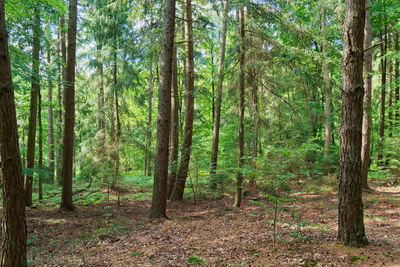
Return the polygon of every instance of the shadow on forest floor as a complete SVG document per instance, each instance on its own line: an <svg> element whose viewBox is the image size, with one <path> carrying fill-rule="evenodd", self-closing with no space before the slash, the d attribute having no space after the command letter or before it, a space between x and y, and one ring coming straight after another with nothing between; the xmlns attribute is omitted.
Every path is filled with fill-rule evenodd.
<svg viewBox="0 0 400 267"><path fill-rule="evenodd" d="M54 207L42 206L27 209L28 227L28 254L32 266L113 266L185 266L193 264L220 266L333 266L359 265L364 266L400 266L400 200L400 187L376 187L374 190L364 195L364 211L366 231L371 244L363 248L348 248L336 241L337 217L337 201L334 190L321 192L301 193L300 201L285 204L279 209L277 229L277 250L273 251L273 211L268 200L256 195L245 199L242 208L232 208L232 199L214 201L208 200L199 201L196 205L189 201L168 204L168 214L171 220L147 218L151 201L125 200L119 206L110 202L77 206L75 212L62 212Z"/></svg>

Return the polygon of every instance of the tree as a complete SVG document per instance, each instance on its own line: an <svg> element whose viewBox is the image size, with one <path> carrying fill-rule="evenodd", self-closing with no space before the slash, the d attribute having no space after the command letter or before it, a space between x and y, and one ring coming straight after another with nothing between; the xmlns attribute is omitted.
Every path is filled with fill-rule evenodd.
<svg viewBox="0 0 400 267"><path fill-rule="evenodd" d="M14 92L12 82L8 45L8 35L5 23L5 4L4 0L0 0L0 104L0 162L1 166L0 170L2 178L2 197L3 201L2 216L2 249L1 266L27 266L26 249L27 228L26 227L24 195L24 184L22 172L22 166L19 146L16 113L16 109L14 99Z"/></svg>
<svg viewBox="0 0 400 267"><path fill-rule="evenodd" d="M210 172L211 182L211 188L216 188L216 182L213 180L216 172L218 155L219 135L221 114L222 94L223 85L224 77L224 63L226 46L226 42L227 20L230 0L225 0L225 4L223 9L222 20L219 54L218 73L217 89L216 94L215 108L215 112L213 115L214 121L213 134L213 138L211 156Z"/></svg>
<svg viewBox="0 0 400 267"><path fill-rule="evenodd" d="M66 73L65 98L64 132L63 141L63 182L62 187L61 208L67 210L73 210L72 195L72 187L73 165L74 137L75 111L74 94L75 96L75 75L76 35L77 13L77 0L69 0L68 41L68 45L67 66Z"/></svg>
<svg viewBox="0 0 400 267"><path fill-rule="evenodd" d="M240 45L239 54L240 58L239 75L239 122L238 145L238 157L236 185L236 191L234 203L234 207L240 207L242 202L243 180L243 176L242 171L244 160L243 158L244 154L244 101L245 79L245 42L245 29L244 6L242 5L240 9Z"/></svg>
<svg viewBox="0 0 400 267"><path fill-rule="evenodd" d="M364 95L363 104L364 106L362 124L362 136L361 159L361 179L363 189L368 189L368 173L370 162L370 153L371 131L371 107L372 85L372 52L371 47L372 43L372 39L371 22L369 9L367 7L365 14L364 44L364 62L363 69L365 78L364 81ZM368 0L366 0L366 8L368 5Z"/></svg>
<svg viewBox="0 0 400 267"><path fill-rule="evenodd" d="M156 152L153 191L152 200L152 204L150 212L150 217L154 218L161 217L166 217L167 186L168 164L169 140L171 101L171 91L172 69L173 48L175 19L175 0L164 0L164 9L163 13L164 23L163 27L160 70L161 70L159 86L158 99L157 135Z"/></svg>
<svg viewBox="0 0 400 267"><path fill-rule="evenodd" d="M30 170L28 175L26 176L25 191L25 206L32 206L32 195L33 173L32 171L34 167L35 153L36 130L37 110L37 106L38 94L40 89L39 72L39 67L40 61L39 57L40 45L40 5L35 5L34 8L33 40L32 57L32 80L31 87L30 110L29 120L28 141L27 160L26 167Z"/></svg>
<svg viewBox="0 0 400 267"><path fill-rule="evenodd" d="M332 134L331 101L331 92L329 76L329 68L327 60L328 60L327 53L327 47L326 26L325 3L322 3L321 18L321 29L323 37L322 43L323 65L323 76L324 80L325 98L325 136L324 155L325 159L329 154L329 150L332 143Z"/></svg>
<svg viewBox="0 0 400 267"><path fill-rule="evenodd" d="M50 172L47 178L47 182L54 183L54 169L55 171L54 164L54 129L53 108L53 104L52 77L50 77L50 73L49 71L48 84L48 100L49 104L48 107L48 122L49 134L48 138L49 142L49 170ZM47 50L47 62L50 67L51 62L50 47L48 43Z"/></svg>
<svg viewBox="0 0 400 267"><path fill-rule="evenodd" d="M338 240L347 245L356 247L365 244L367 240L365 234L363 218L362 188L361 179L361 138L363 106L363 78L362 74L363 66L363 47L365 16L365 0L346 0L346 13L343 31L342 87L342 111L340 131L340 141L339 180L338 233Z"/></svg>
<svg viewBox="0 0 400 267"><path fill-rule="evenodd" d="M145 152L145 175L151 176L151 153L148 153L148 150L151 151L151 143L152 131L151 127L152 119L152 110L153 90L153 60L151 59L149 71L149 76L148 81L149 85L149 96L148 117L148 126L146 140L146 146L147 148Z"/></svg>
<svg viewBox="0 0 400 267"><path fill-rule="evenodd" d="M182 201L184 192L185 184L188 173L191 151L193 131L194 105L194 61L193 40L192 17L192 5L191 0L184 0L185 20L185 24L186 44L185 48L186 60L185 62L186 66L186 71L184 78L186 79L184 96L185 116L184 121L185 123L180 162L178 171L171 197L171 201Z"/></svg>

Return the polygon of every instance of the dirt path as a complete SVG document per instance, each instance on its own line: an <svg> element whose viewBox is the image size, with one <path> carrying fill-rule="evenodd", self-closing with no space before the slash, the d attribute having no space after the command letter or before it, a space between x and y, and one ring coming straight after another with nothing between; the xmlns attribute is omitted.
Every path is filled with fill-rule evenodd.
<svg viewBox="0 0 400 267"><path fill-rule="evenodd" d="M400 266L400 195L399 190L385 190L378 188L379 191L364 195L365 223L370 245L359 249L347 248L335 241L337 225L337 201L333 192L327 192L304 195L295 203L290 203L280 209L277 231L277 250L273 252L273 211L267 201L260 198L255 201L246 199L242 209L232 209L232 200L203 201L195 205L190 202L170 203L167 210L171 220L152 220L147 217L151 202L145 201L125 201L119 208L115 204L107 203L88 206L78 206L75 212L67 213L51 208L40 207L27 210L29 238L29 256L34 266L104 266L185 266L196 263L208 266L371 266Z"/></svg>

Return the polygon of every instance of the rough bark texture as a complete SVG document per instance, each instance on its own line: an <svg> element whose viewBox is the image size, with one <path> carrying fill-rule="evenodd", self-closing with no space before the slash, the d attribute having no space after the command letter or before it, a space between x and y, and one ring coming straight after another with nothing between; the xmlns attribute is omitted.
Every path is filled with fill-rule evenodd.
<svg viewBox="0 0 400 267"><path fill-rule="evenodd" d="M158 101L157 134L155 166L152 202L150 213L150 217L166 217L167 186L168 166L169 138L171 103L171 91L172 69L173 47L175 19L175 0L164 0L164 9L163 14L164 20L161 53L161 61L160 66L161 72L159 84Z"/></svg>
<svg viewBox="0 0 400 267"><path fill-rule="evenodd" d="M383 153L384 143L385 121L385 117L386 89L386 67L387 61L384 57L386 53L387 44L386 31L386 26L384 32L381 33L381 67L381 110L380 119L379 132L378 155L378 166L382 166L383 164Z"/></svg>
<svg viewBox="0 0 400 267"><path fill-rule="evenodd" d="M40 60L39 62L40 40L40 6L35 4L34 11L33 40L32 57L33 62L32 65L32 72L31 95L30 104L29 127L28 134L27 157L27 161L26 165L28 169L34 169L35 151L36 125L37 115L37 107L38 91L40 90L39 79L39 68ZM25 206L32 206L32 195L33 177L29 175L26 176L25 191Z"/></svg>
<svg viewBox="0 0 400 267"><path fill-rule="evenodd" d="M2 216L2 243L1 266L27 266L26 251L26 236L27 238L24 199L24 185L22 171L22 166L18 141L18 136L15 104L12 83L8 46L8 36L5 23L5 5L4 0L0 0L0 150L1 166L0 170L2 178L2 197L3 201Z"/></svg>
<svg viewBox="0 0 400 267"><path fill-rule="evenodd" d="M327 51L327 47L326 28L325 30L326 23L325 8L325 4L322 4L321 19L322 20L321 25L321 29L323 36L322 44L323 64L323 76L324 80L325 100L325 134L324 155L325 159L329 155L330 147L332 143L332 137L331 106L331 92L329 76L329 68L327 60L328 60Z"/></svg>
<svg viewBox="0 0 400 267"><path fill-rule="evenodd" d="M171 120L171 142L169 164L170 164L168 178L168 190L167 194L168 200L171 196L172 192L176 179L177 172L178 166L179 142L179 108L178 85L178 81L177 76L178 78L177 67L177 48L175 45L174 51L173 64L172 88L172 97Z"/></svg>
<svg viewBox="0 0 400 267"><path fill-rule="evenodd" d="M366 243L365 230L363 220L363 211L361 177L361 142L362 126L363 104L363 46L365 15L365 0L346 0L346 14L343 32L343 44L342 75L343 79L342 86L342 116L340 130L340 141L339 178L339 191L338 196L339 200L338 213L338 240L348 245L357 247Z"/></svg>
<svg viewBox="0 0 400 267"><path fill-rule="evenodd" d="M192 17L192 7L191 0L184 0L185 19L186 47L185 46L186 60L186 68L185 79L186 79L184 96L185 118L184 134L183 139L181 153L181 158L179 164L179 168L173 190L171 196L171 201L179 201L183 200L183 197L186 179L188 174L189 165L191 153L192 138L193 132L194 104L194 61L193 40Z"/></svg>
<svg viewBox="0 0 400 267"><path fill-rule="evenodd" d="M48 103L49 101L48 110L48 128L49 134L48 138L49 144L49 170L50 172L47 178L47 182L52 183L54 183L54 151L54 127L53 110L53 106L52 77L48 77ZM47 62L50 67L51 62L50 49L50 48L48 45L47 52Z"/></svg>
<svg viewBox="0 0 400 267"><path fill-rule="evenodd" d="M213 135L212 149L211 154L210 175L211 179L210 184L211 188L216 188L216 182L214 179L215 173L216 175L218 152L219 137L220 125L221 109L222 99L222 94L224 75L224 64L226 45L227 20L229 8L230 0L225 0L224 10L222 17L222 24L220 41L218 71L216 95L214 120Z"/></svg>
<svg viewBox="0 0 400 267"><path fill-rule="evenodd" d="M364 108L363 112L362 137L361 160L361 179L363 188L368 189L368 173L370 162L371 123L371 107L372 85L372 49L367 50L366 49L371 47L372 43L372 38L371 23L369 9L367 9L365 15L364 43L364 50L366 50L364 54L363 70L364 72L364 97L363 102ZM368 0L366 0L366 6L368 6Z"/></svg>
<svg viewBox="0 0 400 267"><path fill-rule="evenodd" d="M245 24L244 15L244 6L242 6L240 12L240 49L239 53L240 57L239 82L239 124L238 147L238 162L237 166L238 168L237 172L236 185L236 191L234 203L234 207L240 207L242 202L243 180L243 176L241 168L243 167L244 159L243 161L244 151L244 101L245 79L245 75L244 71L245 63L245 52L244 41L245 35L244 30Z"/></svg>
<svg viewBox="0 0 400 267"><path fill-rule="evenodd" d="M76 39L77 9L77 0L70 0L69 5L68 39L68 48L67 67L66 74L65 99L64 132L63 145L63 179L61 203L61 208L65 210L73 210L72 195L72 185L73 167L74 135L75 113L74 93L75 87L75 83Z"/></svg>

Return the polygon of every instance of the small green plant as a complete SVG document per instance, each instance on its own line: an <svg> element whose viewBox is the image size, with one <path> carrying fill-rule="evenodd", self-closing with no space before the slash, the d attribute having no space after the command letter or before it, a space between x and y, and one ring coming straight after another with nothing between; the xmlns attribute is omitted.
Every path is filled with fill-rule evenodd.
<svg viewBox="0 0 400 267"><path fill-rule="evenodd" d="M38 238L38 236L36 235L32 235L31 238L30 237L27 241L27 245L29 246L33 244Z"/></svg>
<svg viewBox="0 0 400 267"><path fill-rule="evenodd" d="M136 251L138 252L131 253L129 256L133 257L139 255L143 254L145 252L141 251Z"/></svg>
<svg viewBox="0 0 400 267"><path fill-rule="evenodd" d="M365 261L369 259L365 256L354 256L350 258L350 260L353 264L354 263L360 260L363 261Z"/></svg>
<svg viewBox="0 0 400 267"><path fill-rule="evenodd" d="M206 263L205 260L198 256L190 256L190 258L189 256L187 260L189 264L190 263L197 265L205 264Z"/></svg>

